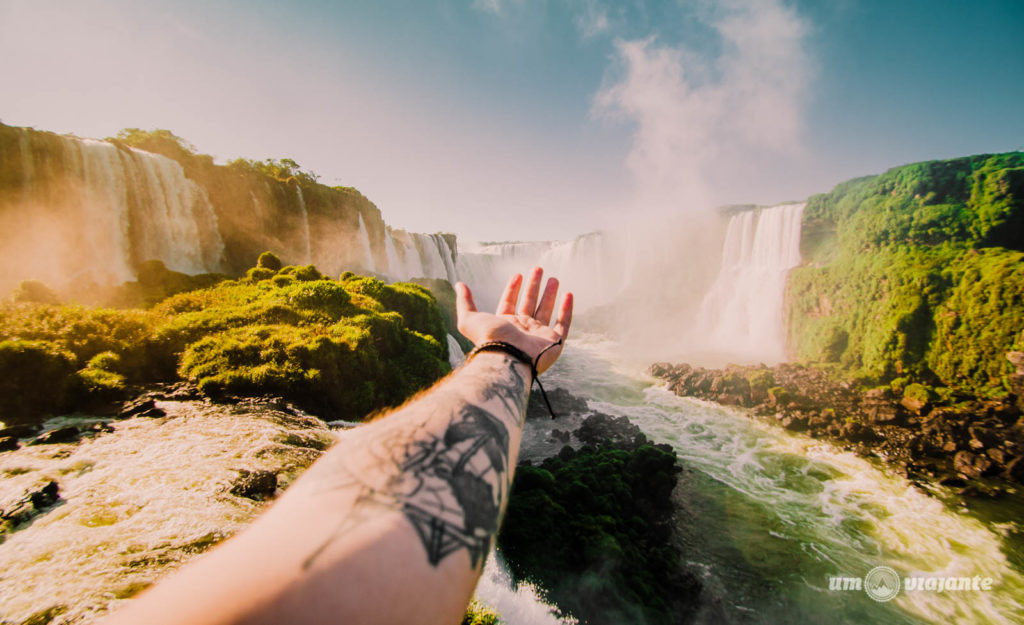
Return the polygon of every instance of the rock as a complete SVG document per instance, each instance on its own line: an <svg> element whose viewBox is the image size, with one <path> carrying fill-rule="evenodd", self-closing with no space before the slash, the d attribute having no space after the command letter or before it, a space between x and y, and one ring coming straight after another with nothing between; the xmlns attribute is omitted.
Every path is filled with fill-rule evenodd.
<svg viewBox="0 0 1024 625"><path fill-rule="evenodd" d="M0 437L11 437L17 439L21 439L34 436L40 429L40 427L36 425L15 425L0 429Z"/></svg>
<svg viewBox="0 0 1024 625"><path fill-rule="evenodd" d="M803 432L808 430L808 418L801 415L793 415L782 418L781 425L787 429L792 431Z"/></svg>
<svg viewBox="0 0 1024 625"><path fill-rule="evenodd" d="M124 403L119 413L119 417L124 418L129 418L155 408L156 400L148 395Z"/></svg>
<svg viewBox="0 0 1024 625"><path fill-rule="evenodd" d="M560 442L564 443L568 443L571 437L571 432L558 429L553 429L551 433L551 439Z"/></svg>
<svg viewBox="0 0 1024 625"><path fill-rule="evenodd" d="M73 426L68 426L61 428L46 432L32 440L28 445L55 444L59 444L76 442L80 437L80 433L77 427Z"/></svg>
<svg viewBox="0 0 1024 625"><path fill-rule="evenodd" d="M26 521L37 515L45 509L53 505L60 499L59 492L59 485L54 481L50 481L27 492L11 506L0 511L0 520L6 521L13 525L17 525Z"/></svg>
<svg viewBox="0 0 1024 625"><path fill-rule="evenodd" d="M587 412L589 410L585 399L574 395L565 389L556 387L547 389L547 396L556 417ZM550 418L551 416L539 390L531 392L527 408L527 418L533 419L540 418Z"/></svg>
<svg viewBox="0 0 1024 625"><path fill-rule="evenodd" d="M582 424L575 432L578 439L586 444L597 445L608 442L629 448L636 447L635 442L642 433L639 427L630 422L627 417L613 417L599 412L586 418Z"/></svg>
<svg viewBox="0 0 1024 625"><path fill-rule="evenodd" d="M978 455L965 451L960 451L954 457L954 469L963 476L970 478L977 478L987 473L994 466L992 460L986 456Z"/></svg>
<svg viewBox="0 0 1024 625"><path fill-rule="evenodd" d="M1024 484L1024 456L1021 456L1014 459L1007 464L1004 473L1005 477L1016 482Z"/></svg>
<svg viewBox="0 0 1024 625"><path fill-rule="evenodd" d="M240 470L240 475L232 484L229 492L234 495L260 501L267 499L273 496L277 488L277 475L273 472L261 470L254 471Z"/></svg>
<svg viewBox="0 0 1024 625"><path fill-rule="evenodd" d="M967 482L963 479L959 477L946 477L939 481L940 485L959 488L967 486Z"/></svg>
<svg viewBox="0 0 1024 625"><path fill-rule="evenodd" d="M917 414L925 414L930 406L929 402L913 397L906 397L906 396L901 399L899 403L910 412Z"/></svg>
<svg viewBox="0 0 1024 625"><path fill-rule="evenodd" d="M146 418L161 418L166 416L166 412L162 409L157 407L153 407L134 416Z"/></svg>
<svg viewBox="0 0 1024 625"><path fill-rule="evenodd" d="M19 448L18 438L13 437L9 436L0 437L0 452L13 451Z"/></svg>

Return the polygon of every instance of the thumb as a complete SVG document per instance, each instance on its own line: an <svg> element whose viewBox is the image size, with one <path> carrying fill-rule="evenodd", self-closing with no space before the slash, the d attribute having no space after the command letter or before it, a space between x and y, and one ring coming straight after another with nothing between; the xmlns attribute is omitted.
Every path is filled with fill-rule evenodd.
<svg viewBox="0 0 1024 625"><path fill-rule="evenodd" d="M460 320L467 314L472 312L476 312L477 310L472 293L468 286L465 283L459 282L455 284L456 296L456 305L457 315Z"/></svg>

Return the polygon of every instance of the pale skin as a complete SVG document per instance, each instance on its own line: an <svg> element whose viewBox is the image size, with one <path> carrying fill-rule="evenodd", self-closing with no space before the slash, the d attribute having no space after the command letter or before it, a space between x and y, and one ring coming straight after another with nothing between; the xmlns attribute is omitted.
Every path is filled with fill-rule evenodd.
<svg viewBox="0 0 1024 625"><path fill-rule="evenodd" d="M105 625L183 623L199 625L309 623L378 623L429 624L458 623L472 594L505 509L518 453L531 378L529 366L501 352L482 352L451 375L389 415L348 432L303 475L272 508L246 530L171 576L107 618ZM523 276L511 277L494 314L478 311L468 286L456 284L459 331L475 343L508 341L535 359L548 346L567 337L572 320L573 296L568 292L555 310L559 282L551 277L541 292L543 270L534 268L523 290ZM542 354L536 368L541 373L556 361L562 349L558 345Z"/></svg>

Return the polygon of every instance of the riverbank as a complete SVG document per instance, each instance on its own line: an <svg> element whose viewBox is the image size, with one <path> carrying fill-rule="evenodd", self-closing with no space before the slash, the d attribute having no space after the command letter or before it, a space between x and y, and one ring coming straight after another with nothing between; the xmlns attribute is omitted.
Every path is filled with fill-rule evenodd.
<svg viewBox="0 0 1024 625"><path fill-rule="evenodd" d="M785 363L773 367L731 365L723 369L707 369L686 364L657 363L648 370L652 375L666 381L668 390L682 397L693 397L747 409L752 417L822 440L865 457L876 457L907 479L953 487L960 495L995 497L1014 490L1024 482L1024 420L1021 416L1022 382L1024 378L1024 354L1012 352L1006 356L1018 370L1011 379L1016 393L997 399L956 395L943 400L922 385L908 385L900 395L887 386L863 390L829 375L825 370Z"/></svg>

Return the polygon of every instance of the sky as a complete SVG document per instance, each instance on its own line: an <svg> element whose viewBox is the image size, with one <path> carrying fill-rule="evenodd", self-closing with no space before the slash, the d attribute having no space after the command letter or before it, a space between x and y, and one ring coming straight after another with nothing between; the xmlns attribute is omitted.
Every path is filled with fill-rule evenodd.
<svg viewBox="0 0 1024 625"><path fill-rule="evenodd" d="M567 238L611 225L620 216L648 219L732 203L768 204L805 198L845 180L913 161L1024 149L1024 1L724 0L479 0L107 1L0 0L0 122L87 137L107 137L124 127L167 128L223 163L234 158L292 158L327 184L357 187L379 207L389 225L422 232L448 231L475 240L541 240Z"/></svg>

